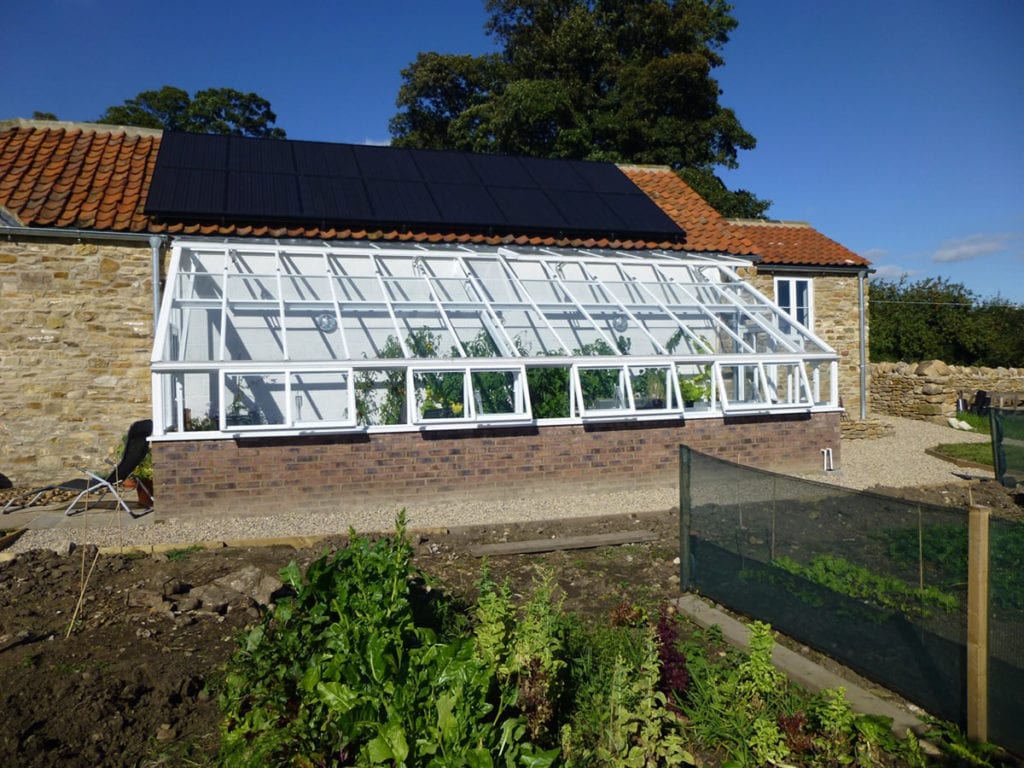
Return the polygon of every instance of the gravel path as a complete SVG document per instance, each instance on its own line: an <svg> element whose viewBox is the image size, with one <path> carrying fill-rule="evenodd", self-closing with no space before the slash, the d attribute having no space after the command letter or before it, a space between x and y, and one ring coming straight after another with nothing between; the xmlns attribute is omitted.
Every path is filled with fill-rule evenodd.
<svg viewBox="0 0 1024 768"><path fill-rule="evenodd" d="M199 519L193 516L149 515L133 520L123 515L116 525L98 525L84 514L61 520L56 527L29 530L5 552L15 553L40 548L66 550L70 542L97 544L104 547L166 545L184 545L197 542L236 542L345 533L351 528L361 532L393 530L397 510L392 507L376 509L340 509L332 513L312 515L303 510L283 512L272 517L223 517ZM842 441L841 468L834 472L805 473L799 476L855 489L883 486L894 487L939 485L987 475L966 469L927 455L924 450L945 442L986 442L988 437L916 420L882 417L878 419L895 425L895 433L889 437ZM458 525L495 524L568 517L644 512L668 509L678 503L678 489L675 483L665 487L554 497L505 498L495 501L419 505L413 502L405 509L410 530Z"/></svg>

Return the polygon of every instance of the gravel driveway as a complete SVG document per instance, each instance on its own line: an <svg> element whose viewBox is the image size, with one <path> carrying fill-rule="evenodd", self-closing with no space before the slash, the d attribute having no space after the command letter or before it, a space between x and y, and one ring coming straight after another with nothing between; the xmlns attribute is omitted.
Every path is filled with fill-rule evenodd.
<svg viewBox="0 0 1024 768"><path fill-rule="evenodd" d="M342 506L334 513L311 515L304 510L286 511L271 517L224 517L201 519L164 514L144 516L134 521L125 515L111 524L113 514L105 514L102 525L82 514L70 518L52 517L54 527L32 528L5 551L15 553L40 548L66 550L71 541L109 547L140 545L185 545L196 542L237 542L261 539L288 538L344 533L351 528L361 532L393 529L397 509L346 509ZM915 420L880 416L878 420L893 424L896 432L884 438L844 440L841 447L841 467L834 472L805 473L800 476L858 490L876 486L896 487L938 485L992 475L973 470L967 470L925 454L926 449L945 442L987 441L989 437ZM488 502L425 504L410 503L406 509L409 529L447 527L455 525L487 525L566 517L643 512L668 509L678 503L678 489L674 483L665 487L554 497L510 497Z"/></svg>

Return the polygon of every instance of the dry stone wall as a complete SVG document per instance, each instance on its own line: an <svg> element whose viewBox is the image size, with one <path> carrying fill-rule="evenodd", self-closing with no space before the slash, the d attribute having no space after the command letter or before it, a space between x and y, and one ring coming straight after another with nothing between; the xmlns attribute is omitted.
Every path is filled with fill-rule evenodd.
<svg viewBox="0 0 1024 768"><path fill-rule="evenodd" d="M130 422L151 416L149 364L152 341L151 251L147 245L96 244L30 239L0 242L0 471L20 486L58 482L79 475L77 468L103 469L105 459L114 453Z"/></svg>
<svg viewBox="0 0 1024 768"><path fill-rule="evenodd" d="M1024 368L990 368L950 366L941 361L934 360L918 363L874 363L870 368L872 410L877 413L942 423L956 414L956 403L961 392L970 402L978 390L993 391L1024 392Z"/></svg>

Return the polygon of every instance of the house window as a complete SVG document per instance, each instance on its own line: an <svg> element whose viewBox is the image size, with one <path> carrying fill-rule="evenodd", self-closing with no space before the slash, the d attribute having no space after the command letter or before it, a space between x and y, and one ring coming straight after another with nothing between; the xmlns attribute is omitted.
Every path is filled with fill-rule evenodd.
<svg viewBox="0 0 1024 768"><path fill-rule="evenodd" d="M776 302L782 311L799 323L809 329L813 328L812 280L805 278L775 278L775 292Z"/></svg>

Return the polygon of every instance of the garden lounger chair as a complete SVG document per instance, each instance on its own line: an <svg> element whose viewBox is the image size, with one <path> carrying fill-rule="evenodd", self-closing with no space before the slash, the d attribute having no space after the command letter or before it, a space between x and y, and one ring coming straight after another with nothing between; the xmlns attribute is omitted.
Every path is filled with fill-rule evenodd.
<svg viewBox="0 0 1024 768"><path fill-rule="evenodd" d="M115 497L120 507L133 516L133 512L122 497L123 482L140 464L149 450L148 439L152 433L153 424L151 419L134 422L129 428L124 449L118 463L106 478L85 469L78 468L87 476L28 491L9 500L2 510L3 514L30 506L45 492L56 490L75 492L76 496L65 511L65 515L72 515L75 507L82 498L94 493L100 493L99 501L109 492ZM28 497L32 497L26 503L16 503Z"/></svg>

